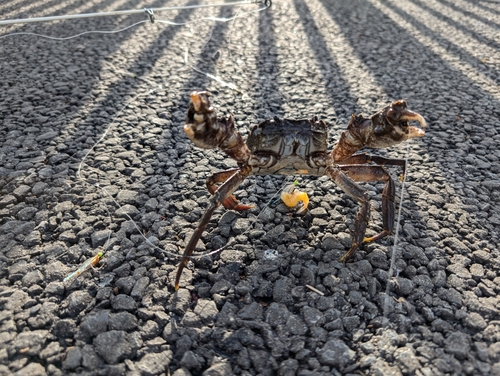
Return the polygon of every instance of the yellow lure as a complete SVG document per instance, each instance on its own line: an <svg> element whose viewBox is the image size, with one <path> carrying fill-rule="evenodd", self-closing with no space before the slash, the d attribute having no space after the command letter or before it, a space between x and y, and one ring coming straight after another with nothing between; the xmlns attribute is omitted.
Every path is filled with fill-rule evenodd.
<svg viewBox="0 0 500 376"><path fill-rule="evenodd" d="M309 200L307 193L300 191L296 189L297 182L295 182L284 189L281 195L281 198L285 205L292 208L297 206L300 201L303 205L297 212L298 215L306 211L308 206Z"/></svg>

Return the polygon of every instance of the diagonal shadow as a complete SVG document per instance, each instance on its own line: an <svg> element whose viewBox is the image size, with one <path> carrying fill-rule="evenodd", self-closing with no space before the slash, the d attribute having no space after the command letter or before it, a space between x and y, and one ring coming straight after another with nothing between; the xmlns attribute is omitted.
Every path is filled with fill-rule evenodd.
<svg viewBox="0 0 500 376"><path fill-rule="evenodd" d="M404 12L400 7L393 6L386 0L381 0L381 2L392 9L396 13L402 17L413 26L415 27L424 35L430 36L434 41L438 43L444 48L449 51L461 57L461 59L468 62L475 67L482 67L478 68L484 71L490 69L494 70L494 68L487 67L480 59L475 57L455 43L446 39L442 37L437 33L432 30L419 21L413 16L408 13ZM497 82L500 82L500 78L496 78Z"/></svg>
<svg viewBox="0 0 500 376"><path fill-rule="evenodd" d="M93 128L95 133L99 134L100 130L108 125L102 118L101 113L109 113L109 120L120 110L120 106L108 105L123 99L126 95L134 92L139 86L144 85L143 81L134 79L128 75L124 75L110 85L103 96L95 100L96 104L88 103L89 99L94 100L88 93L82 94L84 90L91 91L95 90L96 82L103 78L98 73L92 74L84 87L75 85L71 80L71 74L66 75L65 65L55 84L64 86L64 91L56 90L51 90L51 93L58 93L50 100L54 109L50 114L48 120L54 128L63 129L76 116L78 120L83 115ZM126 32L110 36L112 44L108 38L100 36L89 36L85 44L73 40L63 46L66 50L76 46L91 50L96 49L97 58L88 61L83 57L76 57L77 62L85 62L87 69L97 71L103 70L103 64L108 56L123 47L123 43L130 39L130 33ZM168 49L175 35L182 29L178 26L169 25L157 36L156 43L151 43L149 47L141 52L128 67L129 71L140 75L154 65L156 61L163 56L164 50ZM64 143L68 147L64 150L72 154L76 151L81 150L81 144L87 137L79 135L80 131L73 126L64 137ZM182 9L172 20L177 23L181 23L187 19L194 9ZM36 45L42 47L46 44L53 44L53 41L42 40ZM40 152L49 147L48 142L44 145L39 145ZM31 90L22 86L15 88L21 92ZM186 5L197 5L199 0L191 0ZM161 0L157 0L152 6L166 4ZM81 108L91 108L84 111L84 115L80 114ZM64 116L60 116L59 109L64 109ZM98 48L103 42L107 48ZM81 50L77 50L80 56L84 56ZM51 46L48 51L59 48ZM80 121L79 125L84 126L85 122ZM92 45L91 40L98 41ZM72 65L70 60L68 66Z"/></svg>
<svg viewBox="0 0 500 376"><path fill-rule="evenodd" d="M155 65L158 60L163 56L163 51L167 49L177 33L182 29L178 26L174 25L168 25L156 38L157 43L151 43L147 49L143 50L133 63L129 65L128 70L138 75L141 75ZM144 84L141 80L130 81L127 77L114 83L108 88L107 95L100 102L104 104L114 100L115 97L122 97L128 93L133 93L138 87ZM186 20L195 9L181 9L177 15L172 19L173 23L180 23ZM101 106L95 106L90 115L97 114L102 110ZM199 4L199 0L190 0L186 5L187 7ZM157 4L162 4L164 3L160 0L153 5L153 8Z"/></svg>
<svg viewBox="0 0 500 376"><path fill-rule="evenodd" d="M500 50L500 43L492 39L475 32L459 23L455 21L450 17L431 8L419 0L410 0L415 4L424 9L436 17L443 20L456 29L461 31L465 34L468 34L479 42L480 42L493 47ZM496 25L498 29L498 25L494 24Z"/></svg>
<svg viewBox="0 0 500 376"><path fill-rule="evenodd" d="M320 67L324 82L338 118L347 119L354 113L360 113L361 109L357 104L357 98L352 94L349 83L344 77L344 73L336 62L335 58L331 53L327 43L316 24L312 15L307 5L304 0L294 0L294 4L302 22L305 30L309 30L306 34L308 39L309 44Z"/></svg>
<svg viewBox="0 0 500 376"><path fill-rule="evenodd" d="M68 4L49 14L45 14L44 10L49 6L56 5L59 0L54 0L47 3L43 3L13 17L9 17L9 19L14 18L19 19L32 17L35 15L37 17L60 16L65 15L74 14L76 9L80 8L82 4L77 1ZM72 23L72 27L78 26L82 29L93 30L95 24L101 22L91 18L86 19L76 20L75 19L63 21L58 24L53 24L53 31L58 31L67 33L67 24L68 22ZM30 32L39 33L40 28L39 27L40 23L33 23L29 24L15 24L9 27L8 34L18 32ZM102 12L102 8L99 4L95 4L77 12L78 14L89 13L97 13ZM130 0L121 6L121 9L130 9L140 3L140 0ZM107 23L116 26L120 23L116 21L118 17L104 17L108 19ZM133 22L127 21L127 17L121 20L120 24ZM77 33L72 30L72 35ZM107 4L108 8L113 4ZM118 0L114 0L116 3ZM40 14L37 12L43 12Z"/></svg>
<svg viewBox="0 0 500 376"><path fill-rule="evenodd" d="M47 13L47 9L53 7L57 5L61 5L59 0L51 0L47 2L42 0L39 4L33 4L27 9L18 13L14 16L8 17L18 19L31 17L58 16L62 15L69 14L68 12L82 5L78 0L70 2L63 6L59 6L54 12ZM95 8L95 5L92 6L87 9ZM7 8L4 12L4 14L7 13Z"/></svg>
<svg viewBox="0 0 500 376"><path fill-rule="evenodd" d="M462 8L458 6L447 0L436 0L439 2L449 7L455 11L459 12L470 18L486 24L500 28L500 23L496 23L472 12Z"/></svg>
<svg viewBox="0 0 500 376"><path fill-rule="evenodd" d="M403 50L409 54L402 54L384 63L376 64L364 64L370 70L373 77L381 86L385 92L398 95L403 82L406 88L411 88L420 83L425 83L434 88L434 83L440 81L440 73L430 68L429 61L436 61L448 70L458 73L470 86L474 87L483 95L488 96L495 104L497 100L460 72L451 66L437 54L422 44L411 34L406 29L395 23L388 17L367 1L363 1L361 6L365 15L377 15L378 20L370 20L370 22L363 22L363 35L354 35L351 25L353 15L350 11L337 4L332 4L326 0L320 0L328 12L333 21L338 25L361 61L367 62L367 55L364 49L373 48L370 36L380 34L380 25L384 25L384 29L390 30L393 39L388 39L384 44L389 48L395 43L407 40L411 43L405 43ZM485 66L477 59L472 57L461 49L442 39L408 14L389 5L392 10L396 12L426 35L430 36L446 49L451 50L455 53L470 59L476 65ZM430 99L440 98L440 90L447 90L446 95L457 87L450 87L446 88L436 87L436 91ZM417 55L411 52L426 50L425 55L421 54ZM397 66L401 67L403 74L393 69ZM421 67L409 72L407 67ZM438 102L429 102L430 106L437 105ZM384 56L379 56L382 61Z"/></svg>
<svg viewBox="0 0 500 376"><path fill-rule="evenodd" d="M20 8L25 7L33 6L37 6L38 4L43 3L43 0L34 1L30 3L22 2L17 2L14 0L11 1L7 0L2 3L0 10L1 14L0 20L22 17L23 13ZM57 0L49 0L49 4L53 3ZM12 11L12 15L10 14Z"/></svg>
<svg viewBox="0 0 500 376"><path fill-rule="evenodd" d="M477 7L489 12L493 13L500 14L500 10L495 10L480 3L482 2L475 0L463 0ZM487 2L491 3L498 4L498 1L496 0L482 0L483 2Z"/></svg>
<svg viewBox="0 0 500 376"><path fill-rule="evenodd" d="M370 3L365 1L359 1L356 5L360 12L352 14L352 4L348 6L326 0L321 0L333 20L340 28L356 54L383 89L390 96L404 88L416 99L425 98L422 102L431 124L429 137L424 137L417 147L424 149L420 154L426 156L428 162L435 164L443 176L451 176L451 181L457 182L472 181L479 179L474 171L465 171L461 163L469 151L463 149L463 140L467 138L470 146L469 155L474 154L474 146L483 142L484 133L476 133L474 128L465 128L466 124L456 117L465 110L474 111L474 100L454 102L453 95L467 95L472 99L480 99L492 109L500 108L500 102L488 92L451 65L438 54L418 41L412 34ZM391 52L385 54L383 49L373 62L374 55L365 53L367 49L373 49L373 36L387 31L395 38L384 40L380 46L390 48L396 45L395 50L405 52L400 54ZM490 227L480 216L470 220L477 223L479 227ZM414 213L415 221L422 222L422 218L416 210ZM353 26L353 22L358 22L358 30ZM359 29L363 29L363 34L359 35ZM429 193L434 193L429 185ZM410 16L405 14L405 21ZM489 236L494 237L493 231ZM465 203L466 197L462 197ZM400 72L399 67L404 69Z"/></svg>
<svg viewBox="0 0 500 376"><path fill-rule="evenodd" d="M32 10L39 9L45 5L45 7L51 7L60 2L57 0L49 0L47 3L42 0L38 0L37 2L30 2L26 1L19 3L14 0L9 2L3 2L1 9L1 19L26 18L30 16L34 16ZM25 10L20 10L24 7L29 8ZM8 14L12 12L12 16ZM31 11L31 14L26 13ZM79 0L73 0L76 2Z"/></svg>
<svg viewBox="0 0 500 376"><path fill-rule="evenodd" d="M279 89L278 79L279 75L279 68L278 57L273 20L273 11L264 11L259 13L259 30L258 43L259 51L257 59L257 73L255 87L253 91L253 101L255 104L256 115L258 119L262 119L271 118L275 116L281 116L284 114L283 99Z"/></svg>
<svg viewBox="0 0 500 376"><path fill-rule="evenodd" d="M161 58L164 50L168 48L174 37L181 29L179 26L173 25L168 25L156 38L156 43L150 43L150 45L147 49L143 50L133 63L129 65L128 70L142 76L151 72L157 60ZM123 97L125 94L122 86L123 86L125 79L116 82L108 89L108 93L102 102L105 103L117 96ZM186 20L195 9L181 9L171 22L176 23L180 23ZM131 85L127 81L126 92L131 93L139 86L144 84L139 80L134 80ZM191 0L185 5L188 6L196 5L200 2L197 0ZM151 7L155 7L159 4L163 4L162 0L157 0ZM102 110L98 107L92 111L97 113Z"/></svg>

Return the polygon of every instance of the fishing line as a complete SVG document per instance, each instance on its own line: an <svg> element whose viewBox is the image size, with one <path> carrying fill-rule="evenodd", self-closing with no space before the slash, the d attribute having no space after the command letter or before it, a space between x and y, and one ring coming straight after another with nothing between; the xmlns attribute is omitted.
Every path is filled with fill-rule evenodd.
<svg viewBox="0 0 500 376"><path fill-rule="evenodd" d="M246 93L232 82L227 82L218 76L212 74L201 70L189 63L189 49L186 44L186 49L184 55L184 64L190 68L194 71L207 77L212 80L216 81L224 87L226 87L232 90L241 95L242 95L242 99L246 99L250 98L247 93ZM213 32L213 28L211 28L210 33L208 38L201 48L203 49L209 41ZM217 53L219 51L219 50L215 52Z"/></svg>
<svg viewBox="0 0 500 376"><path fill-rule="evenodd" d="M169 252L158 246L152 243L142 232L140 228L130 215L123 213L131 222L145 242L149 245L154 249L159 251L164 254L176 258L180 258L184 255L177 253ZM242 233L239 235L245 235L252 227L257 221L260 216L270 205L274 199L288 184L292 177L287 176L283 185L279 190L277 190L255 217L251 219L248 228ZM188 258L193 259L198 259L215 254L220 252L226 248L234 244L237 241L232 237L229 242L222 247L212 251L206 252L201 253L188 256ZM122 206L104 187L100 187L97 182L96 187L100 188L118 207L120 210ZM170 243L173 245L177 246L177 245Z"/></svg>
<svg viewBox="0 0 500 376"><path fill-rule="evenodd" d="M393 278L395 260L399 239L399 231L402 214L403 200L404 193L405 189L406 178L408 174L409 168L409 162L410 142L407 142L406 146L405 169L401 185L399 205L398 211L397 215L396 228L394 235L393 245L389 270L388 275L388 280L386 286L385 295L386 293L386 299L389 299L390 280ZM384 300L383 316L387 317L389 306L388 300Z"/></svg>
<svg viewBox="0 0 500 376"><path fill-rule="evenodd" d="M76 176L85 183L96 187L120 209L122 209L122 206L105 187L100 185L99 181L93 184L88 181L90 180L82 175L82 170L84 165L94 172L98 175L106 173L97 168L88 165L85 161L96 148L108 135L110 131L124 111L131 103L141 97L155 93L157 89L151 89L146 93L139 93L125 103L112 120L101 136L84 155L78 166ZM183 254L170 252L154 244L145 236L137 223L131 216L125 212L122 214L129 219L144 241L154 249L168 256L176 258L181 258ZM249 231L260 216L270 205L274 199L287 185L291 177L287 177L283 185L269 200L254 218L251 219L249 227L240 235L246 234ZM204 252L201 254L195 254L189 257L191 259L198 259L218 253L235 243L234 237L227 244L220 248L209 252ZM105 202L103 202L108 214L110 223L108 229L114 223L110 212ZM106 247L103 252L107 251L107 245L110 241L111 237L111 229L106 242ZM179 248L176 244L171 244Z"/></svg>
<svg viewBox="0 0 500 376"><path fill-rule="evenodd" d="M7 37L24 35L35 36L51 40L62 41L68 40L89 34L113 34L122 32L147 22L164 24L178 26L188 25L202 21L227 22L240 18L246 15L262 11L267 9L272 5L271 0L266 0L262 1L247 1L219 4L211 4L163 8L148 8L143 10L123 11L119 11L87 14L60 16L35 18L15 20L8 20L0 21L0 26L18 23L24 23L46 21L58 20L93 17L115 15L133 14L145 12L149 20L143 20L118 30L95 30L87 31L74 35L66 37L55 37L42 34L27 32L19 32L7 34L0 37L2 39ZM203 17L195 20L183 22L175 22L164 19L157 19L153 12L155 10L174 10L229 6L246 5L249 4L263 4L264 6L254 10L241 13L237 12L235 16L226 18L222 17Z"/></svg>
<svg viewBox="0 0 500 376"><path fill-rule="evenodd" d="M93 269L93 263L97 264L107 251L108 246L110 242L112 233L111 226L113 222L111 214L105 201L104 200L104 196L100 196L104 207L108 215L109 223L107 227L109 231L106 241L102 247L102 251L93 256L92 258L88 259L75 270L66 276L63 281L66 282L70 282L68 288L72 286L72 285L80 275L84 273L92 267ZM87 184L91 185L88 180L81 174L82 167L85 163L85 161L89 155L104 139L117 119L128 105L139 97L145 95L145 93L140 93L129 100L115 116L110 124L102 135L87 152L82 159L79 164L76 175L77 175L78 179ZM99 180L99 173L104 173L104 172L96 168L87 165L87 167L97 173L98 178ZM94 185L99 188L99 184L97 183Z"/></svg>
<svg viewBox="0 0 500 376"><path fill-rule="evenodd" d="M113 34L122 32L132 28L140 24L148 22L147 20L144 20L123 28L122 29L106 31L107 30L96 30L86 31L72 36L66 37L55 37L36 33L26 32L20 32L8 34L1 36L0 35L0 39L12 36L17 36L24 35L35 36L51 40L62 41L68 40L79 37L84 35L93 34Z"/></svg>
<svg viewBox="0 0 500 376"><path fill-rule="evenodd" d="M120 29L114 30L92 30L66 37L56 37L42 34L26 32L20 32L3 35L0 39L12 36L28 35L58 41L64 41L90 34L113 34L120 33L148 22L180 26L202 21L229 22L253 13L263 11L271 6L271 0L262 1L248 1L220 4L211 4L195 6L162 8L163 9L144 9L149 19L140 21ZM99 138L84 155L79 164L76 174L77 178L86 184L93 185L101 191L101 198L109 220L107 239L102 247L102 251L92 258L87 260L73 273L77 276L86 271L90 260L95 259L100 253L101 257L108 252L108 248L111 241L113 218L104 197L108 198L121 209L121 205L106 188L100 185L101 175L107 174L98 168L88 165L86 161L91 153L95 152L96 148L107 136L125 109L132 103L141 97L155 93L158 89L152 89L145 93L141 93L128 100L113 118L111 122ZM174 22L164 19L156 19L153 10L200 8L222 6L233 6L246 4L263 4L264 6L252 11L240 12L241 8L231 17L209 17L183 22ZM87 14L38 18L23 20L14 20L0 21L0 26L6 24L35 22L103 16L139 13L144 11L119 11L97 14ZM148 245L168 256L178 258L183 256L178 253L169 252L152 243L142 232L138 225L128 214L124 213ZM238 92L243 93L233 84L227 83L218 77L201 71L189 64L187 60L187 50L186 52L185 64L195 71L204 75L220 84ZM286 186L289 178L287 178L282 188L276 192L257 215L250 221L250 225L241 235L246 234L264 211L268 208L275 196L279 194ZM235 243L235 238L231 238L228 243L219 249L190 256L190 260L209 256L220 252ZM97 174L97 182L91 183L90 179L82 175L84 164L91 171ZM142 79L152 86L148 80ZM211 32L209 38L206 43L211 39Z"/></svg>

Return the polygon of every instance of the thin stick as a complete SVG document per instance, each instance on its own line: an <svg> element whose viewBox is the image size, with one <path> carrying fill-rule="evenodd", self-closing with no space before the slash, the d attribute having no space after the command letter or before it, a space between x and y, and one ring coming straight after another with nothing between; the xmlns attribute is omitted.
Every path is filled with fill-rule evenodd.
<svg viewBox="0 0 500 376"><path fill-rule="evenodd" d="M319 290L314 287L310 285L306 284L305 286L308 288L312 291L322 296L326 295L325 294Z"/></svg>

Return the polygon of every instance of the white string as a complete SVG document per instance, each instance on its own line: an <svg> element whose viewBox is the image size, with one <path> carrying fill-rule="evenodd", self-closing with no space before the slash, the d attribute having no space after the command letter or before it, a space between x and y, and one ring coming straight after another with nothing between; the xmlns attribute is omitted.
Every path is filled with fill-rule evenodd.
<svg viewBox="0 0 500 376"><path fill-rule="evenodd" d="M7 34L0 37L0 39L7 38L7 37L24 35L35 36L51 40L64 41L90 34L113 34L122 32L139 25L151 21L149 20L143 20L121 29L115 30L95 30L87 31L74 35L66 37L55 37L42 34L27 32L19 32ZM154 22L171 25L178 26L188 25L202 21L225 22L229 22L231 21L249 14L262 11L270 7L271 3L269 2L264 2L265 6L258 9L237 14L235 16L226 18L216 17L205 17L190 21L182 22L175 22L167 20L158 19L154 19ZM259 2L255 2L241 1L243 2L238 2L222 4L212 4L181 7L173 7L168 9L183 9L212 7L221 6L254 4ZM88 14L91 15L109 15L97 13L95 14ZM0 21L0 26L6 22L7 21ZM136 12L145 12L143 10ZM145 9L149 11L153 9ZM166 9L168 8L158 8L161 9ZM114 13L112 12L104 12L107 13Z"/></svg>
<svg viewBox="0 0 500 376"><path fill-rule="evenodd" d="M245 235L252 227L258 219L263 212L270 206L276 196L284 189L285 189L292 177L287 176L281 188L277 190L255 217L251 219L250 223L247 229L239 235ZM159 247L154 244L143 234L141 230L137 224L127 213L123 213L131 222L145 242L153 248L171 257L180 258L184 255L177 253L169 252L160 247ZM187 257L190 259L198 259L215 254L220 252L226 248L232 245L236 242L233 237L229 242L222 247L212 251L206 252L199 254L195 254ZM119 208L123 208L122 207L119 202L103 187L101 187L96 183L96 187L100 188Z"/></svg>
<svg viewBox="0 0 500 376"><path fill-rule="evenodd" d="M12 36L16 36L25 35L34 36L48 39L52 40L63 41L68 40L79 37L84 35L93 34L113 34L122 32L139 25L150 21L143 20L121 29L108 31L104 30L96 30L86 31L72 36L64 37L55 37L36 33L24 32L18 32L4 35L0 37L0 39Z"/></svg>
<svg viewBox="0 0 500 376"><path fill-rule="evenodd" d="M0 26L10 25L18 23L28 23L43 22L61 20L76 19L109 16L132 15L146 12L180 10L204 8L215 7L219 7L254 4L259 2L243 0L244 1L225 3L205 4L182 6L167 7L130 10L122 10L106 12L93 13L89 13L69 15L38 17L21 19L1 20L0 22Z"/></svg>
<svg viewBox="0 0 500 376"><path fill-rule="evenodd" d="M405 187L406 179L409 169L409 162L410 142L407 142L406 146L407 146L406 152L405 163L405 171L403 177L402 184L401 182L400 199L396 224L396 229L394 235L393 245L389 270L388 275L388 280L386 285L385 298L386 299L389 299L389 295L390 281L393 277L394 267L396 257L396 253L399 239L399 231L400 223L402 215L403 199ZM383 316L387 317L389 307L389 303L385 300L383 310Z"/></svg>
<svg viewBox="0 0 500 376"><path fill-rule="evenodd" d="M157 89L150 89L149 93L144 93L138 94L131 99L125 103L121 110L116 114L111 122L104 132L101 136L87 152L79 164L77 171L77 177L81 180L86 181L86 179L81 176L81 170L83 165L86 159L89 155L97 146L99 144L103 141L114 124L127 106L138 98L145 95L154 93ZM97 171L101 172L100 170ZM161 86L158 87L161 88Z"/></svg>
<svg viewBox="0 0 500 376"><path fill-rule="evenodd" d="M98 173L105 173L102 171L86 164L85 161L88 157L95 149L106 137L124 110L134 101L138 98L156 92L156 89L152 89L147 93L138 94L124 104L124 106L120 109L104 132L101 136L86 153L80 162L77 171L77 177L85 183L90 184L86 178L82 174L82 169L84 165ZM123 213L132 223L140 235L148 245L168 256L176 258L181 258L182 254L167 251L155 245L144 235L136 222L127 213ZM249 226L241 235L246 234L261 215L269 206L277 195L287 186L291 177L288 176L280 189L274 194L260 211L250 222ZM190 259L197 259L218 253L235 243L234 237L227 244L220 248L209 252L205 252L189 256ZM98 183L93 184L99 189L121 209L122 205L103 187ZM109 216L110 226L113 223L111 215L106 205L105 206ZM110 231L106 244L110 241L111 235Z"/></svg>

